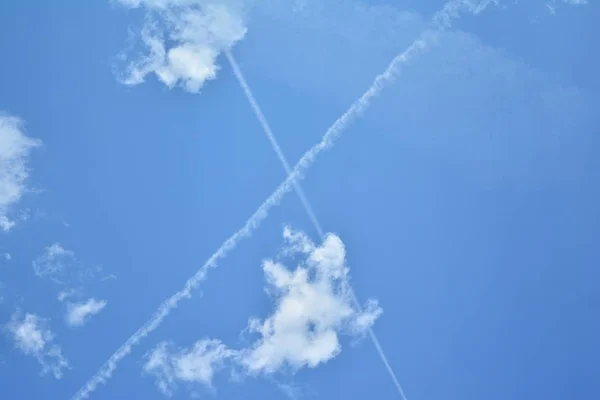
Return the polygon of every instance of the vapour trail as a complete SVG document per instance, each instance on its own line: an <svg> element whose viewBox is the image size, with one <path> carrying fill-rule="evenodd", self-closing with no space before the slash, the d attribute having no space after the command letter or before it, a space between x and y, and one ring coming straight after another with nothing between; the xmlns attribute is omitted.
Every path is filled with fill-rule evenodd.
<svg viewBox="0 0 600 400"><path fill-rule="evenodd" d="M271 129L269 124L253 94L246 80L244 75L231 51L227 51L226 55L235 75L259 121L272 146L285 170L288 175L292 174L292 170ZM402 399L407 400L403 389L385 354L373 329L369 326L368 333L374 344L379 356ZM322 242L325 240L325 236L321 228L321 226L299 182L295 179L293 182L295 190L301 200L302 204L319 236ZM348 290L351 295L355 308L362 313L362 308L353 290L349 286Z"/></svg>
<svg viewBox="0 0 600 400"><path fill-rule="evenodd" d="M292 173L292 169L288 162L275 137L266 118L254 97L252 92L239 66L230 50L227 50L225 54L239 83L243 90L254 112L269 140L272 146L284 168L288 176ZM321 228L320 224L314 213L312 208L306 197L302 188L295 178L293 182L294 188L319 236L324 239L324 233Z"/></svg>
<svg viewBox="0 0 600 400"><path fill-rule="evenodd" d="M200 268L192 277L187 280L183 288L161 304L149 319L121 346L116 351L71 399L80 400L87 398L100 384L105 382L111 377L119 362L131 352L132 348L150 333L159 327L162 322L179 303L182 299L191 297L191 293L206 277L209 270L215 267L217 260L223 258L244 238L249 236L267 216L270 209L279 203L284 196L294 187L294 183L303 178L304 171L313 164L319 154L333 145L344 129L366 110L375 96L379 94L386 84L392 81L396 72L401 65L405 64L428 47L431 43L435 42L440 32L449 28L453 19L457 18L460 7L466 7L469 12L478 13L491 3L496 3L498 0L486 0L477 5L471 0L452 0L433 16L433 24L437 31L431 30L426 31L403 52L395 57L384 72L377 76L369 89L340 116L326 132L321 141L304 154L288 176L278 187L259 207L245 223L244 226L227 239L221 246Z"/></svg>

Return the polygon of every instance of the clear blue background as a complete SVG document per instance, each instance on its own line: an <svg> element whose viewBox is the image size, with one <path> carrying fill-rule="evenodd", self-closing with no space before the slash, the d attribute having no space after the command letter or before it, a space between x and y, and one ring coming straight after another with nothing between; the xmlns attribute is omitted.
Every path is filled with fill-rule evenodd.
<svg viewBox="0 0 600 400"><path fill-rule="evenodd" d="M540 0L488 9L482 16L459 19L453 32L428 53L414 60L373 104L371 109L313 166L302 183L325 230L338 233L347 246L354 287L360 298L377 297L385 311L374 327L410 399L595 399L600 389L600 277L599 152L600 146L600 60L595 49L600 9L596 3L574 8L559 3L553 16ZM0 109L25 118L27 133L45 142L32 156L32 184L43 192L27 196L22 205L33 209L33 218L0 239L14 259L0 269L0 280L6 284L5 300L0 306L0 323L7 322L16 307L50 318L49 323L72 366L61 381L38 376L39 365L16 350L7 334L0 342L0 397L8 399L69 398L98 368L241 224L286 176L224 59L218 79L208 84L199 96L166 89L154 80L131 89L118 83L113 73L117 55L125 48L128 26L139 27L141 14L129 13L107 1L67 2L11 1L0 4ZM233 49L290 162L295 162L364 90L393 57L415 39L443 1L378 2L372 5L393 5L412 14L330 5L309 20L291 18L284 10L260 8L250 17L247 37ZM170 339L185 346L206 335L234 345L249 316L265 316L273 306L263 292L262 258L276 256L286 222L316 237L296 196L288 195L251 239L245 241L210 274L207 283L121 364L111 381L92 395L97 399L162 398L150 378L141 376L142 355L160 340ZM343 353L327 365L276 380L299 385L309 398L392 399L398 397L370 341L353 346L345 341ZM99 266L119 279L92 283L87 293L108 300L108 307L79 331L65 327L55 287L34 277L30 262L55 241L74 251L81 265ZM224 373L216 379L217 398L282 398L283 394L270 380L249 378L232 384ZM187 390L179 390L173 398L188 398Z"/></svg>

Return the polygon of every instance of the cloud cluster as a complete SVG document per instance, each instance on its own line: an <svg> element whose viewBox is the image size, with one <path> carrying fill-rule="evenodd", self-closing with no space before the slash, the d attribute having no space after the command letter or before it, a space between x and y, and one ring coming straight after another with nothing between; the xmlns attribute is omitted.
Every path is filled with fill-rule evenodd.
<svg viewBox="0 0 600 400"><path fill-rule="evenodd" d="M0 114L0 229L6 232L13 228L15 223L10 217L11 210L21 199L26 190L26 182L29 176L28 168L27 166L31 150L41 145L40 141L27 137L23 132L23 124L21 120L13 116Z"/></svg>
<svg viewBox="0 0 600 400"><path fill-rule="evenodd" d="M195 93L199 92L205 82L215 78L219 69L217 59L220 54L229 49L245 36L246 30L242 4L236 1L198 0L117 0L123 5L132 8L144 8L147 12L144 25L141 31L141 39L147 50L146 54L128 63L122 82L129 85L141 84L149 74L153 74L170 89L179 84L188 92Z"/></svg>
<svg viewBox="0 0 600 400"><path fill-rule="evenodd" d="M164 342L158 345L148 357L144 371L155 376L159 390L168 395L172 394L179 381L190 383L195 382L210 387L215 373L227 365L239 367L249 375L268 375L287 370L295 371L304 367L315 367L330 360L341 352L340 335L362 337L381 314L382 310L375 300L368 301L363 311L356 310L353 306L349 282L349 271L346 265L344 244L338 236L329 233L320 246L316 246L305 234L286 228L284 232L285 247L281 253L287 256L301 256L303 261L293 270L289 270L280 262L269 260L262 262L267 285L267 291L274 300L274 311L263 320L250 318L246 331L256 335L254 342L244 349L232 350L217 340L200 339L191 349L174 349L171 344Z"/></svg>
<svg viewBox="0 0 600 400"><path fill-rule="evenodd" d="M63 356L60 347L53 343L54 339L54 335L47 326L47 322L43 319L34 314L27 313L22 317L18 311L12 317L7 327L15 342L15 346L25 354L33 357L39 362L42 367L42 374L51 373L56 379L60 379L63 374L63 370L69 367L68 362Z"/></svg>

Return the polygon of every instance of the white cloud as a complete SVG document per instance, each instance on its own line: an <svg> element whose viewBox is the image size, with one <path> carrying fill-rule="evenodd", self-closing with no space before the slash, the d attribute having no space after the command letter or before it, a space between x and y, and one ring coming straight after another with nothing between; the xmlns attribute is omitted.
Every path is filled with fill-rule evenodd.
<svg viewBox="0 0 600 400"><path fill-rule="evenodd" d="M57 380L62 377L64 369L69 368L68 362L63 356L60 347L53 343L54 336L50 329L46 326L48 322L34 314L27 313L22 319L19 312L15 312L12 317L8 325L8 329L12 336L15 342L15 346L25 354L33 357L43 366L42 374L51 373Z"/></svg>
<svg viewBox="0 0 600 400"><path fill-rule="evenodd" d="M218 340L198 340L191 349L173 350L171 344L164 342L159 344L150 354L144 367L145 372L154 376L159 390L167 396L171 396L177 387L177 381L188 383L199 383L211 388L214 373L224 366L225 362L235 356L236 352L229 349Z"/></svg>
<svg viewBox="0 0 600 400"><path fill-rule="evenodd" d="M247 349L232 350L217 340L200 339L190 350L171 350L171 344L162 343L149 355L144 370L156 377L157 385L162 392L170 396L177 387L177 382L200 383L210 388L215 372L227 365L240 367L250 375L274 373L290 367L294 371L303 367L315 367L330 360L341 352L340 335L362 337L382 313L376 301L370 299L361 313L353 307L349 283L349 271L346 265L344 245L338 236L329 234L320 246L316 246L305 234L284 228L285 245L282 254L289 256L299 253L305 260L293 272L280 263L267 259L263 264L268 291L275 301L275 311L262 321L255 318L250 319L247 330L259 336Z"/></svg>
<svg viewBox="0 0 600 400"><path fill-rule="evenodd" d="M217 57L224 51L230 48L245 36L246 30L242 7L239 2L207 0L117 0L124 5L133 8L143 7L147 12L146 21L141 32L141 39L147 50L147 54L132 62L127 67L122 82L129 85L141 84L149 74L153 74L169 88L179 85L189 92L198 93L205 82L215 78L218 72Z"/></svg>
<svg viewBox="0 0 600 400"><path fill-rule="evenodd" d="M13 228L15 223L10 216L13 208L21 199L23 195L27 190L26 184L29 174L27 165L31 150L37 146L42 145L40 141L27 137L23 132L23 122L18 118L0 114L0 229L6 232Z"/></svg>
<svg viewBox="0 0 600 400"><path fill-rule="evenodd" d="M98 300L91 298L84 302L70 303L67 306L67 313L66 320L68 324L73 327L82 326L93 316L97 314L106 306L107 302L103 300Z"/></svg>
<svg viewBox="0 0 600 400"><path fill-rule="evenodd" d="M67 268L73 264L75 260L74 254L72 251L66 250L63 246L58 243L54 243L46 248L44 252L41 256L34 260L32 264L36 275L41 278L47 277L58 282L61 276L63 275Z"/></svg>
<svg viewBox="0 0 600 400"><path fill-rule="evenodd" d="M348 269L346 265L344 244L338 236L329 233L320 247L316 247L305 235L285 230L284 235L292 249L303 250L306 256L306 263L291 271L280 263L269 260L264 262L263 267L270 290L276 300L276 308L273 314L262 321L251 319L248 327L250 331L260 334L260 339L242 354L241 362L250 373L272 373L287 365L295 369L303 367L314 367L335 357L341 350L339 334L363 335L373 324L382 312L376 301L370 300L361 314L353 308L350 291Z"/></svg>
<svg viewBox="0 0 600 400"><path fill-rule="evenodd" d="M10 253L6 252L2 254L2 256L6 261L10 261L12 259L12 255Z"/></svg>

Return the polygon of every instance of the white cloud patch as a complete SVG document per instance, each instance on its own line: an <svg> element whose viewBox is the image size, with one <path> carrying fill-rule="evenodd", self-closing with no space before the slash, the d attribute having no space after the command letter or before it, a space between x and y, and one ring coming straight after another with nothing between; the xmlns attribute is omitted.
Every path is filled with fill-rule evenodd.
<svg viewBox="0 0 600 400"><path fill-rule="evenodd" d="M249 347L233 351L217 340L199 340L191 349L171 350L171 344L162 343L149 355L144 370L156 377L159 390L170 396L177 387L177 382L200 383L211 388L214 373L225 366L240 367L249 375L267 375L286 370L295 371L304 367L315 367L332 359L341 352L340 335L362 337L383 312L375 300L369 300L361 313L353 307L349 281L349 270L346 264L345 246L338 236L329 234L320 246L316 246L305 234L286 228L284 232L285 245L281 254L303 256L303 261L295 270L290 270L281 263L271 260L264 261L263 268L267 282L267 291L274 298L275 306L274 312L263 320L251 318L246 330L258 336Z"/></svg>
<svg viewBox="0 0 600 400"><path fill-rule="evenodd" d="M69 368L68 362L63 356L60 347L53 343L54 339L54 335L47 326L47 321L34 314L27 313L23 318L19 312L15 312L12 317L8 325L8 329L14 340L16 347L25 354L34 357L42 366L42 374L51 373L57 380L62 377L64 369Z"/></svg>
<svg viewBox="0 0 600 400"><path fill-rule="evenodd" d="M7 232L14 227L15 221L11 218L11 214L15 205L20 201L23 195L27 190L26 182L29 176L29 171L27 166L31 150L37 146L42 145L40 141L27 137L23 131L23 121L13 116L3 115L0 112L0 229Z"/></svg>
<svg viewBox="0 0 600 400"><path fill-rule="evenodd" d="M141 39L148 52L135 60L130 62L121 81L129 85L141 84L149 74L153 74L169 88L179 85L189 92L197 93L207 81L215 78L219 69L217 59L220 54L229 49L245 36L246 28L241 3L233 1L197 0L117 0L124 5L133 8L143 7L147 12L146 21L141 31Z"/></svg>
<svg viewBox="0 0 600 400"><path fill-rule="evenodd" d="M292 271L287 269L283 264L269 260L264 262L263 267L271 293L275 298L276 308L273 314L264 320L251 319L248 327L250 331L260 334L260 339L242 354L241 361L250 373L274 373L286 365L296 369L303 367L314 367L335 357L341 350L339 339L339 333L360 335L370 328L382 312L376 301L370 300L362 313L357 312L352 305L349 282L349 271L346 265L344 244L338 236L331 234L327 236L321 246L317 247L304 235L285 230L284 236L292 248L303 250L307 261Z"/></svg>
<svg viewBox="0 0 600 400"><path fill-rule="evenodd" d="M43 278L49 278L60 283L60 278L62 278L69 267L72 266L75 261L75 257L73 252L65 249L63 246L58 243L54 243L46 248L43 254L33 261L32 265L36 276Z"/></svg>
<svg viewBox="0 0 600 400"><path fill-rule="evenodd" d="M145 372L155 377L159 390L167 396L171 396L177 387L177 381L188 383L198 383L211 388L214 374L225 365L225 362L235 356L236 352L229 349L218 340L198 340L191 349L174 350L171 344L164 342L160 343L150 354L144 368Z"/></svg>
<svg viewBox="0 0 600 400"><path fill-rule="evenodd" d="M105 300L96 300L95 298L91 298L86 301L74 303L67 303L67 313L66 320L69 326L76 327L83 326L93 316L103 310L107 303Z"/></svg>
<svg viewBox="0 0 600 400"><path fill-rule="evenodd" d="M2 259L3 257L5 261L10 261L12 259L12 255L10 253L6 252L2 254Z"/></svg>

